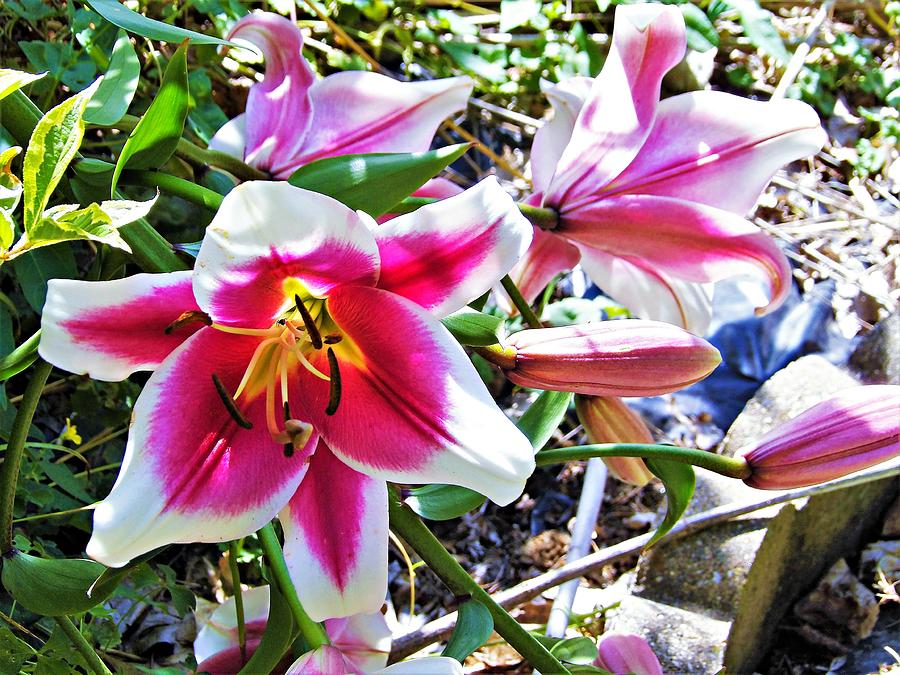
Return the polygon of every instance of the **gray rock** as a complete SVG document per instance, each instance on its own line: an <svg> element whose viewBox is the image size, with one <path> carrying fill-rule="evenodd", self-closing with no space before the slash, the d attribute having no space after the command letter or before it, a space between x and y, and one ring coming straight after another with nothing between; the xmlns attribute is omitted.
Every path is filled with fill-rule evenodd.
<svg viewBox="0 0 900 675"><path fill-rule="evenodd" d="M659 544L639 560L632 594L609 618L609 628L641 633L652 642L667 672L690 673L713 673L726 666L730 673L751 673L763 657L783 616L837 559L856 553L868 524L876 525L897 493L897 482L893 478L775 506L711 528L676 542ZM774 375L758 392L732 426L723 444L723 454L733 454L741 447L837 391L857 384L855 378L818 356L806 356ZM703 511L723 504L762 501L774 493L752 489L741 482L698 469L696 495L689 512Z"/></svg>
<svg viewBox="0 0 900 675"><path fill-rule="evenodd" d="M870 383L900 384L900 311L896 311L879 323L860 343L851 356L849 361L851 366L858 372L863 380Z"/></svg>

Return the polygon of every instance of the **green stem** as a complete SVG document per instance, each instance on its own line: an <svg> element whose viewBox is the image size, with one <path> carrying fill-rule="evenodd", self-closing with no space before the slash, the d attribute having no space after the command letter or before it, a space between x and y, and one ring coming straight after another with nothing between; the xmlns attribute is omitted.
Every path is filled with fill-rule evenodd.
<svg viewBox="0 0 900 675"><path fill-rule="evenodd" d="M33 371L11 429L3 463L0 467L0 553L5 554L12 549L12 526L15 496L21 461L30 426L43 388L52 370L52 365L40 360Z"/></svg>
<svg viewBox="0 0 900 675"><path fill-rule="evenodd" d="M246 633L245 618L240 577L237 560L240 546L238 541L231 541L229 544L229 566L231 574L233 591L233 596L235 601L237 624L237 634L242 663L246 663Z"/></svg>
<svg viewBox="0 0 900 675"><path fill-rule="evenodd" d="M521 293L509 275L505 275L501 280L501 284L506 291L515 307L517 308L525 322L532 328L538 329L543 327L542 323L530 306L525 300Z"/></svg>
<svg viewBox="0 0 900 675"><path fill-rule="evenodd" d="M132 249L135 262L147 272L168 272L188 269L186 265L177 256L169 244L150 224L147 220L142 218L119 229L119 233ZM0 100L0 121L20 146L27 146L35 127L43 114L28 97L19 90ZM82 157L76 154L76 160ZM116 198L122 198L117 193Z"/></svg>
<svg viewBox="0 0 900 675"><path fill-rule="evenodd" d="M269 176L265 173L228 154L218 151L200 148L182 137L177 144L175 153L192 164L200 166L212 166L220 168L230 173L241 180L270 180ZM118 122L110 127L125 132L131 132L137 125L141 118L131 115L126 115Z"/></svg>
<svg viewBox="0 0 900 675"><path fill-rule="evenodd" d="M283 555L282 548L271 522L260 529L257 533L262 548L270 567L276 585L289 604L293 617L309 647L312 650L324 645L329 645L330 641L323 627L318 623L312 620L303 608L290 577Z"/></svg>
<svg viewBox="0 0 900 675"><path fill-rule="evenodd" d="M180 197L186 200L204 207L216 212L222 204L223 196L214 191L186 180L159 171L145 171L127 170L122 173L119 183L159 188L163 192Z"/></svg>
<svg viewBox="0 0 900 675"><path fill-rule="evenodd" d="M559 214L555 209L535 206L522 203L518 203L519 211L534 225L545 230L554 230L558 225Z"/></svg>
<svg viewBox="0 0 900 675"><path fill-rule="evenodd" d="M53 618L76 649L86 660L91 670L97 675L113 675L77 628L67 616L58 616Z"/></svg>
<svg viewBox="0 0 900 675"><path fill-rule="evenodd" d="M395 488L389 488L389 508L391 528L404 539L452 592L458 596L470 596L486 607L493 617L495 630L534 667L544 673L565 673L569 672L545 647L502 608L474 581L409 507L401 502Z"/></svg>
<svg viewBox="0 0 900 675"><path fill-rule="evenodd" d="M744 479L749 477L751 472L746 460L741 457L730 457L696 449L690 449L667 445L643 444L593 444L543 451L536 454L535 459L538 466L554 464L597 457L638 457L665 460L695 465L731 478Z"/></svg>

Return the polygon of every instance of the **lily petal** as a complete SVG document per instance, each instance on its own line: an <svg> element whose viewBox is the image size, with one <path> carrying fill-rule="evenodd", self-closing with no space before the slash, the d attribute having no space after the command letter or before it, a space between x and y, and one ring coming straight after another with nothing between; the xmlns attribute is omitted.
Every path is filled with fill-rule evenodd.
<svg viewBox="0 0 900 675"><path fill-rule="evenodd" d="M337 648L330 645L323 645L300 656L286 671L284 675L363 675L352 662Z"/></svg>
<svg viewBox="0 0 900 675"><path fill-rule="evenodd" d="M664 322L681 327L696 335L704 335L709 327L712 314L712 304L713 284L690 282L674 278L645 264L641 259L620 257L586 246L581 246L581 266L592 281L611 297L626 306L633 315L640 318Z"/></svg>
<svg viewBox="0 0 900 675"><path fill-rule="evenodd" d="M243 160L246 143L246 113L241 113L224 124L215 134L209 143L209 149L225 153L236 158Z"/></svg>
<svg viewBox="0 0 900 675"><path fill-rule="evenodd" d="M643 259L645 269L653 268L679 279L692 282L718 281L735 275L748 274L763 280L769 287L769 304L756 310L758 314L772 311L782 304L790 290L791 272L788 261L773 240L749 222L728 211L669 197L646 195L619 195L606 199L600 199L562 214L560 233L585 246L630 259Z"/></svg>
<svg viewBox="0 0 900 675"><path fill-rule="evenodd" d="M286 178L299 166L321 158L347 154L382 152L419 152L428 150L439 124L450 115L465 108L473 87L473 81L467 76L416 82L400 82L377 73L358 71L346 71L331 75L315 84L310 91L313 108L313 122L305 139L302 151L288 163L278 166L273 173L277 178Z"/></svg>
<svg viewBox="0 0 900 675"><path fill-rule="evenodd" d="M641 151L627 169L606 188L605 193L631 193L669 196L710 205L743 215L750 210L773 175L782 165L817 152L828 139L812 106L796 100L761 102L720 92L700 91L675 96L661 102L653 129Z"/></svg>
<svg viewBox="0 0 900 675"><path fill-rule="evenodd" d="M373 235L358 214L332 198L280 182L251 181L240 185L229 193L208 228L198 255L193 280L196 300L218 323L268 328L288 303L293 305L293 291L284 284L299 282L314 296L321 297L339 283L374 284L378 275L378 251Z"/></svg>
<svg viewBox="0 0 900 675"><path fill-rule="evenodd" d="M308 416L335 454L353 468L375 477L403 483L450 483L475 489L499 504L507 504L519 496L535 464L530 443L498 408L463 350L436 318L409 300L382 290L358 286L342 286L328 296L328 311L345 338L334 349L340 364L343 392L337 413L329 417L324 412L329 400L329 384L317 378L303 378L304 401ZM316 366L328 368L321 355Z"/></svg>
<svg viewBox="0 0 900 675"><path fill-rule="evenodd" d="M255 12L239 20L228 37L233 40L245 39L260 49L265 59L266 72L264 80L251 88L247 101L244 158L246 162L260 169L276 172L300 152L312 121L312 108L310 89L316 78L302 54L303 34L293 22L277 14L266 12Z"/></svg>
<svg viewBox="0 0 900 675"><path fill-rule="evenodd" d="M311 617L316 620L377 611L383 604L387 590L388 504L386 483L353 470L332 454L321 441L310 463L310 470L286 508L279 515L285 534L285 558L302 604Z"/></svg>
<svg viewBox="0 0 900 675"><path fill-rule="evenodd" d="M616 9L612 46L601 73L595 78L591 92L578 115L570 142L562 154L551 184L545 196L545 204L556 205L572 203L575 198L597 193L620 174L633 160L646 141L656 115L662 77L684 57L686 42L684 21L678 8L659 5L643 4L631 6L620 5Z"/></svg>
<svg viewBox="0 0 900 675"><path fill-rule="evenodd" d="M382 670L376 671L373 675L389 674L394 675L461 675L465 672L460 662L453 658L440 656L428 656L395 663Z"/></svg>
<svg viewBox="0 0 900 675"><path fill-rule="evenodd" d="M211 378L214 372L229 391L234 391L260 338L224 334L211 328L204 328L175 350L152 375L135 404L132 425L120 474L109 496L94 509L94 533L86 549L90 556L110 566L120 566L139 555L167 543L218 542L249 535L273 518L287 504L307 470L307 459L317 440L315 433L303 450L285 458L282 446L273 442L266 425L265 395L241 404L243 414L253 425L252 430L239 427L226 411Z"/></svg>
<svg viewBox="0 0 900 675"><path fill-rule="evenodd" d="M120 381L137 371L154 369L180 344L203 326L202 322L189 322L167 333L166 329L185 312L200 311L193 295L190 271L160 274L140 274L123 279L99 282L56 279L50 280L41 320L42 331L39 352L42 358L67 371L106 381Z"/></svg>
<svg viewBox="0 0 900 675"><path fill-rule="evenodd" d="M374 230L381 261L381 269L378 287L410 299L439 317L446 316L487 291L503 277L526 251L531 241L532 227L494 177L488 177L465 192L392 219Z"/></svg>
<svg viewBox="0 0 900 675"><path fill-rule="evenodd" d="M520 260L510 272L511 277L527 302L532 303L537 296L556 275L571 269L577 265L581 256L579 249L561 237L538 228L533 228L533 237L531 245Z"/></svg>
<svg viewBox="0 0 900 675"><path fill-rule="evenodd" d="M338 649L363 672L370 672L385 667L391 649L392 633L383 614L379 611L368 614L356 614L346 617L327 619L325 623L325 629L334 646Z"/></svg>
<svg viewBox="0 0 900 675"><path fill-rule="evenodd" d="M552 105L553 114L536 132L533 141L530 158L530 164L535 192L543 192L549 187L557 164L570 140L579 113L592 88L593 79L585 76L575 76L553 86L542 79L541 89Z"/></svg>
<svg viewBox="0 0 900 675"><path fill-rule="evenodd" d="M194 655L197 661L201 663L223 651L238 646L237 616L235 599L233 595L213 611L206 622L201 626L193 645ZM268 586L261 586L242 591L242 596L245 626L245 634L248 640L258 640L262 637L269 613L270 595Z"/></svg>

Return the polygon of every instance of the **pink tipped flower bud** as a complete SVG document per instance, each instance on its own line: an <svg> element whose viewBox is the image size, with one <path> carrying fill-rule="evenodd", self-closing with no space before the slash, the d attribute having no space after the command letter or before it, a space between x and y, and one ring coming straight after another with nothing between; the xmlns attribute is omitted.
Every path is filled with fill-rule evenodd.
<svg viewBox="0 0 900 675"><path fill-rule="evenodd" d="M745 483L760 489L787 489L822 483L874 465L900 455L900 386L872 385L847 389L814 406L788 422L775 428L759 440L737 452L748 462L751 472Z"/></svg>
<svg viewBox="0 0 900 675"><path fill-rule="evenodd" d="M575 400L576 412L586 432L589 441L594 444L613 443L639 443L650 444L654 442L651 433L640 417L620 399L615 397L577 396ZM641 487L646 484L654 477L640 457L604 457L603 460L611 474L621 481Z"/></svg>
<svg viewBox="0 0 900 675"><path fill-rule="evenodd" d="M641 320L617 320L564 327L524 330L510 336L507 343L515 353L514 365L504 366L511 381L522 386L600 396L654 396L679 390L705 378L722 361L718 351L706 341L677 327L660 322Z"/></svg>
<svg viewBox="0 0 900 675"><path fill-rule="evenodd" d="M645 639L637 635L617 633L605 633L597 640L598 656L594 663L597 667L605 669L617 675L633 674L638 675L663 675L661 664Z"/></svg>

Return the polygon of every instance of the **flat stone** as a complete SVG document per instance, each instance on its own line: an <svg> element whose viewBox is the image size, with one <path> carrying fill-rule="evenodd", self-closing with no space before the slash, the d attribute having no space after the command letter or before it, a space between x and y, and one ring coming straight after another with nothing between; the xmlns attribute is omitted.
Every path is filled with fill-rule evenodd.
<svg viewBox="0 0 900 675"><path fill-rule="evenodd" d="M862 340L849 359L850 366L859 373L861 378L868 383L900 384L900 311L896 311L883 320Z"/></svg>
<svg viewBox="0 0 900 675"><path fill-rule="evenodd" d="M631 595L609 618L610 629L635 631L649 639L667 672L710 673L726 668L731 673L750 673L764 656L781 619L836 560L857 553L868 525L877 526L897 492L897 480L888 479L770 507L702 531L690 537L669 543L664 540L639 559ZM732 426L723 444L723 454L733 455L739 448L834 393L858 383L852 376L819 356L806 356L790 364L763 385ZM753 489L742 483L698 468L696 493L689 514L723 505L761 501L778 493Z"/></svg>

